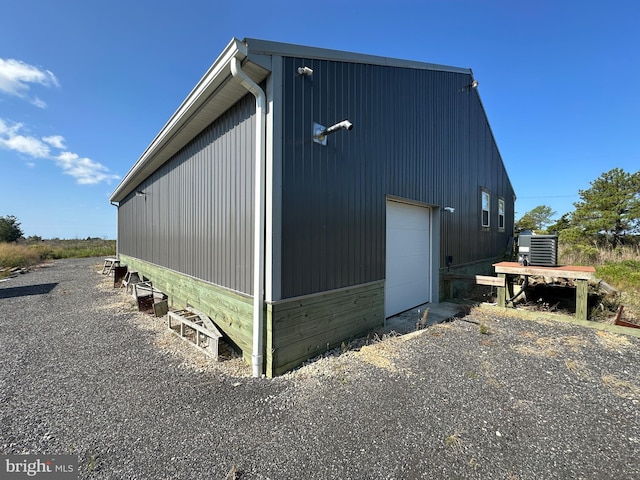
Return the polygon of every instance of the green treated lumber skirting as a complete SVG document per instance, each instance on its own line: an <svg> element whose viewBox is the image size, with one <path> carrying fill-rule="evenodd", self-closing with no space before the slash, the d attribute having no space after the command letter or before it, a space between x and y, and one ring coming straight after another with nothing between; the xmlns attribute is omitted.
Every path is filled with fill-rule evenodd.
<svg viewBox="0 0 640 480"><path fill-rule="evenodd" d="M306 360L335 347L342 343L384 325L384 281L369 283L266 304L265 321L265 372L268 377L280 375L296 367ZM243 295L166 268L124 255L120 255L120 263L150 279L155 287L168 295L171 306L182 309L188 304L208 315L221 330L242 350L245 361L251 363L253 322L253 297Z"/></svg>
<svg viewBox="0 0 640 480"><path fill-rule="evenodd" d="M253 313L253 300L251 296L243 295L163 267L124 255L120 255L121 264L126 264L130 271L137 271L152 281L154 286L169 296L170 304L175 308L183 308L188 304L208 315L221 330L242 350L245 360L250 361L252 351Z"/></svg>
<svg viewBox="0 0 640 480"><path fill-rule="evenodd" d="M299 365L306 360L338 346L343 342L366 333L384 324L384 282L380 281L316 294L278 301L267 305L267 330L266 373L268 377L277 376Z"/></svg>

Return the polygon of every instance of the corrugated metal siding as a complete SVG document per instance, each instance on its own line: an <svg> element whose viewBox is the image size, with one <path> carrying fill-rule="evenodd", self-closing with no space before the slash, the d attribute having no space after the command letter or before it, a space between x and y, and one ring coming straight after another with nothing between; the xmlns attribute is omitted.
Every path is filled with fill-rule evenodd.
<svg viewBox="0 0 640 480"><path fill-rule="evenodd" d="M285 298L383 279L385 275L385 196L392 195L442 207L448 205L457 208L454 214L443 213L441 224L441 266L447 254L453 256L454 264L462 264L492 257L503 251L513 226L513 192L476 91L465 87L472 81L467 74L307 59L285 58L283 62L283 101L282 294ZM352 132L341 131L328 137L327 148L312 142L312 125L314 121L327 126L346 118L354 123ZM480 186L491 192L491 230L486 232L480 229ZM497 232L497 196L504 198L506 207L505 232ZM293 73L303 64L315 70L312 77L297 76Z"/></svg>
<svg viewBox="0 0 640 480"><path fill-rule="evenodd" d="M120 204L118 233L120 252L243 293L252 294L253 170L255 100L249 94L215 122L207 128L134 190L145 192L145 196L128 195Z"/></svg>

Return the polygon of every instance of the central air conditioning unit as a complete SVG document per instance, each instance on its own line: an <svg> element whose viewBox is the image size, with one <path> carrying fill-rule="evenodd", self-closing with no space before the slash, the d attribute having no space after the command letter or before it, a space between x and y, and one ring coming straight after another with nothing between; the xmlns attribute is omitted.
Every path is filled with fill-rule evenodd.
<svg viewBox="0 0 640 480"><path fill-rule="evenodd" d="M542 266L557 266L558 254L558 235L537 235L530 231L522 231L518 237L518 260L521 265Z"/></svg>

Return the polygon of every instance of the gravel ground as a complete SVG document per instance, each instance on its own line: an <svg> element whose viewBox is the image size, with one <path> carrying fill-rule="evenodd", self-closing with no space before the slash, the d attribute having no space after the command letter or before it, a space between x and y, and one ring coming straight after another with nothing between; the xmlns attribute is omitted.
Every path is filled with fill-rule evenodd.
<svg viewBox="0 0 640 480"><path fill-rule="evenodd" d="M328 355L278 379L253 379L241 360L231 355L216 364L166 330L164 321L134 311L132 300L99 273L100 258L58 261L0 284L0 454L78 454L81 478L120 479L225 479L234 466L240 479L410 479L419 478L552 479L640 478L640 339L555 322L522 320L475 311L461 319L407 335L393 336L339 355Z"/></svg>

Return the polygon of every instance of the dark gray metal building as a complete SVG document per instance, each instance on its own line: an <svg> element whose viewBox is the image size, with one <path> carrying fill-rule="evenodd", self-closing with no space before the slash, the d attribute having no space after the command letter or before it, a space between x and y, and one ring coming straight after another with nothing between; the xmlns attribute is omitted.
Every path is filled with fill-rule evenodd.
<svg viewBox="0 0 640 480"><path fill-rule="evenodd" d="M384 318L427 302L439 302L442 271L446 269L482 273L504 252L513 231L514 192L487 120L471 70L459 68L249 39L233 39L127 174L110 198L118 205L118 253L122 262L143 273L168 294L176 308L188 303L207 313L254 365L254 374L276 375L349 338L382 324ZM337 124L335 133L323 133L324 129Z"/></svg>

